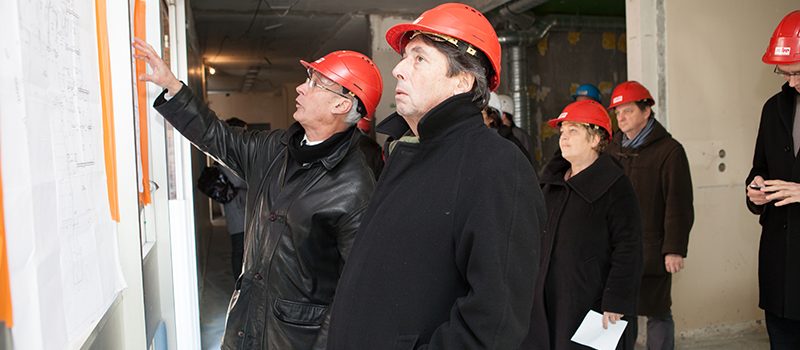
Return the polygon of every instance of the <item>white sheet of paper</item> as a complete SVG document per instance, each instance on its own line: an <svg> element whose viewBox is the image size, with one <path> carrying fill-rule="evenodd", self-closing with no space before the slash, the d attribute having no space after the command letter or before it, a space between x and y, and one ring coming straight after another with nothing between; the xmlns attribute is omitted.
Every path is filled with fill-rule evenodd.
<svg viewBox="0 0 800 350"><path fill-rule="evenodd" d="M627 321L621 320L612 325L609 321L608 329L603 329L602 320L602 314L590 310L585 317L583 321L571 339L574 342L600 350L614 350L616 347L627 325Z"/></svg>

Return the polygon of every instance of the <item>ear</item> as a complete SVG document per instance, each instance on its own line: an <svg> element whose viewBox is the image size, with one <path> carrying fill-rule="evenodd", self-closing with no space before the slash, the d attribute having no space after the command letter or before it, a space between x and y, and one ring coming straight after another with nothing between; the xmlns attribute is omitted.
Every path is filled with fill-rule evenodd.
<svg viewBox="0 0 800 350"><path fill-rule="evenodd" d="M331 113L335 115L344 114L346 114L350 112L351 108L355 108L351 100L344 98L338 98L338 103L334 104L331 110Z"/></svg>
<svg viewBox="0 0 800 350"><path fill-rule="evenodd" d="M591 141L591 149L595 149L596 150L600 143L601 139L601 135L599 134L593 134Z"/></svg>
<svg viewBox="0 0 800 350"><path fill-rule="evenodd" d="M457 80L456 86L454 90L454 94L465 93L471 91L474 85L475 81L475 77L471 74L462 71L456 76Z"/></svg>

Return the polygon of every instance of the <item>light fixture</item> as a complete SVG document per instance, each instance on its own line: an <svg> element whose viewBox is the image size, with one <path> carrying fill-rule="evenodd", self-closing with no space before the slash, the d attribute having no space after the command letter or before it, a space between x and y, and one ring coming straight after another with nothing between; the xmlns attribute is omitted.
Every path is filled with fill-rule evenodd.
<svg viewBox="0 0 800 350"><path fill-rule="evenodd" d="M210 66L209 67L209 74L214 75L216 72L215 68Z"/></svg>

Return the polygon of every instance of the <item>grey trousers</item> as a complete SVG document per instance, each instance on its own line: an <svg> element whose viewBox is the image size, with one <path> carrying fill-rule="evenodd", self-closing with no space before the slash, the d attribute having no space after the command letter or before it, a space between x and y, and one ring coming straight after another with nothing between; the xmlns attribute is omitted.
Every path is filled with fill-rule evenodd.
<svg viewBox="0 0 800 350"><path fill-rule="evenodd" d="M663 316L647 316L647 350L673 350L675 346L674 345L675 329L671 311Z"/></svg>

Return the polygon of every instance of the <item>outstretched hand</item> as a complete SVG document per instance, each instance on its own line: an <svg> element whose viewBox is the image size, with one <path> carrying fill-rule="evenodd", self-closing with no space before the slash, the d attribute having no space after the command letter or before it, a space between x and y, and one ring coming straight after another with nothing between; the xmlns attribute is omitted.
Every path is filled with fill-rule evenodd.
<svg viewBox="0 0 800 350"><path fill-rule="evenodd" d="M152 74L143 74L138 77L139 80L144 81L151 82L163 88L168 89L169 95L175 95L181 89L182 84L170 70L168 65L165 63L151 46L143 40L139 38L134 38L132 45L135 51L134 56L137 60L142 60L150 66Z"/></svg>

